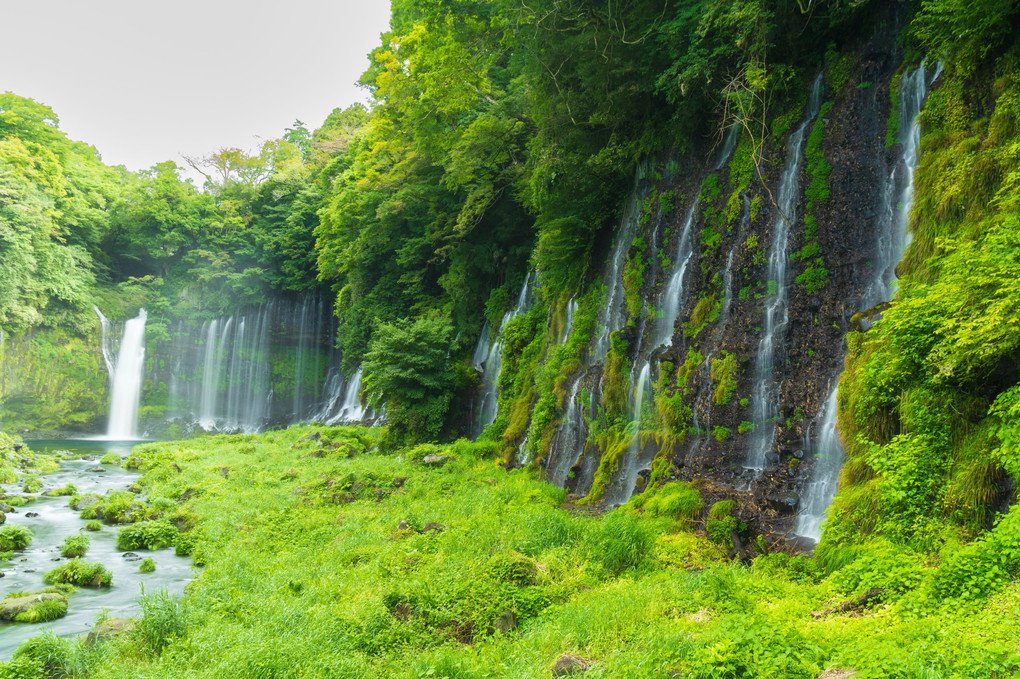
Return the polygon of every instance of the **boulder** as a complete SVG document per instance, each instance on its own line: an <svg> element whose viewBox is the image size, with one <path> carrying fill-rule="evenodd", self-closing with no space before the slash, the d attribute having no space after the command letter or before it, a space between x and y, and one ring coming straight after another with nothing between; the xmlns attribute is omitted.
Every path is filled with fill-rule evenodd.
<svg viewBox="0 0 1020 679"><path fill-rule="evenodd" d="M137 625L137 621L132 619L112 618L108 618L97 624L88 634L85 641L87 645L94 645L99 642L122 635L133 630Z"/></svg>
<svg viewBox="0 0 1020 679"><path fill-rule="evenodd" d="M31 623L44 622L65 616L67 609L67 599L63 594L52 592L44 592L31 594L7 598L0 602L0 620Z"/></svg>
<svg viewBox="0 0 1020 679"><path fill-rule="evenodd" d="M398 476L393 479L393 488L402 488L408 479L408 477L404 476Z"/></svg>
<svg viewBox="0 0 1020 679"><path fill-rule="evenodd" d="M422 531L424 533L432 532L439 533L444 532L446 528L443 524L436 522L428 522L423 526Z"/></svg>
<svg viewBox="0 0 1020 679"><path fill-rule="evenodd" d="M570 654L563 654L557 659L552 668L552 677L571 676L587 671L591 665L591 661L579 656Z"/></svg>
<svg viewBox="0 0 1020 679"><path fill-rule="evenodd" d="M303 437L298 440L298 443L301 443L314 441L318 441L322 438L321 432L316 431Z"/></svg>
<svg viewBox="0 0 1020 679"><path fill-rule="evenodd" d="M440 466L449 461L454 459L454 456L450 455L430 454L423 457L422 462L423 464L431 466Z"/></svg>

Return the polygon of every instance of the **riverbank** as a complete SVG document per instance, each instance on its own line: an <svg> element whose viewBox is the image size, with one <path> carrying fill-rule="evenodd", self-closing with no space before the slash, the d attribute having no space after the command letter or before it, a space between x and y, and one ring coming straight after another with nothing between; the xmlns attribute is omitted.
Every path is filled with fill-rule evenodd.
<svg viewBox="0 0 1020 679"><path fill-rule="evenodd" d="M931 598L931 582L943 562L876 543L842 560L770 554L745 564L729 559L724 508L713 507L704 523L687 517L701 515L698 489L671 483L641 503L591 517L564 510L565 491L538 480L527 470L508 471L492 462L492 444L461 442L448 446L423 445L382 455L377 429L298 427L289 430L141 445L132 452L145 470L141 482L149 498L171 499L195 560L206 566L187 591L183 606L154 607L147 634L135 632L94 648L68 641L22 647L15 661L28 668L44 649L63 648L63 664L12 676L139 677L548 677L557 660L588 665L585 677L816 677L831 669L855 669L861 677L1009 676L1018 665L1020 588L1011 582L985 598L947 603Z"/></svg>

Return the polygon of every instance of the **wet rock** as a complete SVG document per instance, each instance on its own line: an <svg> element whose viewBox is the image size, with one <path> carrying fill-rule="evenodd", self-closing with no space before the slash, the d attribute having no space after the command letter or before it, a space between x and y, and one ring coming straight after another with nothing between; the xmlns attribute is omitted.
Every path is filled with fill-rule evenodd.
<svg viewBox="0 0 1020 679"><path fill-rule="evenodd" d="M0 512L11 513L17 513L14 507L8 504L0 502Z"/></svg>
<svg viewBox="0 0 1020 679"><path fill-rule="evenodd" d="M587 671L591 665L591 661L579 656L570 654L563 654L557 659L552 668L552 677L570 676Z"/></svg>
<svg viewBox="0 0 1020 679"><path fill-rule="evenodd" d="M779 463L780 457L778 453L774 452L768 452L765 457L766 464L771 466Z"/></svg>
<svg viewBox="0 0 1020 679"><path fill-rule="evenodd" d="M4 512L0 512L0 525L4 524L6 520L6 516Z"/></svg>
<svg viewBox="0 0 1020 679"><path fill-rule="evenodd" d="M125 552L122 556L125 560L130 562L142 560L143 557L133 552Z"/></svg>
<svg viewBox="0 0 1020 679"><path fill-rule="evenodd" d="M91 473L102 473L106 471L103 467L99 466L91 468L85 470Z"/></svg>
<svg viewBox="0 0 1020 679"><path fill-rule="evenodd" d="M142 493L142 487L138 484L132 484L126 489L130 492L134 494L138 494Z"/></svg>
<svg viewBox="0 0 1020 679"><path fill-rule="evenodd" d="M493 622L493 628L505 634L512 631L518 627L518 622L515 613L512 611L506 611Z"/></svg>
<svg viewBox="0 0 1020 679"><path fill-rule="evenodd" d="M317 449L302 456L301 455L301 459L316 458L320 458L324 457L325 453L324 449Z"/></svg>
<svg viewBox="0 0 1020 679"><path fill-rule="evenodd" d="M137 621L132 619L112 618L108 618L97 624L88 634L85 640L86 644L91 646L101 641L117 637L133 630L137 625Z"/></svg>
<svg viewBox="0 0 1020 679"><path fill-rule="evenodd" d="M96 505L100 500L99 496L92 494L88 494L77 497L71 506L71 508L77 511Z"/></svg>
<svg viewBox="0 0 1020 679"><path fill-rule="evenodd" d="M357 500L357 496L352 493L347 492L343 493L337 493L333 494L331 499L334 504L342 505L349 504Z"/></svg>
<svg viewBox="0 0 1020 679"><path fill-rule="evenodd" d="M793 452L792 455L795 459L800 460L804 459L805 453L803 450L799 449Z"/></svg>
<svg viewBox="0 0 1020 679"><path fill-rule="evenodd" d="M766 502L770 508L782 514L790 513L794 512L799 504L799 498L796 493L791 492L783 495L770 495L766 497Z"/></svg>
<svg viewBox="0 0 1020 679"><path fill-rule="evenodd" d="M431 466L440 466L455 458L451 455L445 455L431 454L423 457L422 462L423 464Z"/></svg>
<svg viewBox="0 0 1020 679"><path fill-rule="evenodd" d="M65 616L67 609L67 600L64 595L53 592L43 592L39 593L7 598L0 602L0 620L34 623L51 620Z"/></svg>
<svg viewBox="0 0 1020 679"><path fill-rule="evenodd" d="M397 530L400 531L406 531L410 529L410 525L404 518L398 523Z"/></svg>
<svg viewBox="0 0 1020 679"><path fill-rule="evenodd" d="M408 477L404 476L398 476L393 479L393 488L402 488L408 479Z"/></svg>
<svg viewBox="0 0 1020 679"><path fill-rule="evenodd" d="M27 518L36 518L40 515L36 512L29 512L25 514L26 519Z"/></svg>
<svg viewBox="0 0 1020 679"><path fill-rule="evenodd" d="M322 435L320 431L316 431L303 437L298 440L298 443L301 443L321 440Z"/></svg>

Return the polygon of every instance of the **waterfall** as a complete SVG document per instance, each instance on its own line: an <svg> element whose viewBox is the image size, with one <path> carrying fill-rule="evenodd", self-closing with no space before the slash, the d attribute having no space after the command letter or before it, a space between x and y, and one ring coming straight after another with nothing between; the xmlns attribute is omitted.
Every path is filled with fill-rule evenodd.
<svg viewBox="0 0 1020 679"><path fill-rule="evenodd" d="M737 119L730 127L725 137L722 149L719 157L713 167L713 171L721 170L723 166L727 163L735 150L737 145L742 127L742 122Z"/></svg>
<svg viewBox="0 0 1020 679"><path fill-rule="evenodd" d="M762 331L754 367L752 401L752 412L755 428L750 439L745 466L759 473L764 470L775 436L778 412L779 383L774 373L777 346L781 343L788 317L788 290L787 273L789 237L791 228L796 219L795 211L800 193L800 177L801 153L808 128L820 110L822 77L820 73L814 81L807 107L806 117L788 139L786 157L778 191L776 215L771 227L772 234L767 279L770 295L767 299Z"/></svg>
<svg viewBox="0 0 1020 679"><path fill-rule="evenodd" d="M880 197L873 264L874 276L862 298L862 306L866 309L890 300L895 294L896 268L909 242L907 226L913 199L914 175L917 167L920 141L920 112L929 86L938 77L940 64L931 78L927 79L923 62L918 68L905 71L901 78L899 94L900 145L899 154L892 166ZM817 441L808 440L806 448L814 457L810 480L802 493L801 509L794 529L795 534L818 542L821 536L821 524L837 491L839 474L844 460L843 446L837 431L837 384L829 395L812 428L817 432Z"/></svg>
<svg viewBox="0 0 1020 679"><path fill-rule="evenodd" d="M638 375L633 391L630 429L633 429L633 437L626 452L621 461L620 467L611 484L606 490L605 499L607 505L612 506L619 505L627 502L633 493L642 467L646 466L651 460L642 459L640 435L641 429L642 411L646 394L649 390L650 374L650 362L645 362Z"/></svg>
<svg viewBox="0 0 1020 679"><path fill-rule="evenodd" d="M138 414L143 376L145 353L144 337L147 315L145 309L140 309L138 315L125 323L118 351L114 360L113 347L113 330L111 322L102 314L98 308L94 307L101 322L101 340L103 357L110 377L111 397L106 438L116 440L133 440L138 438Z"/></svg>
<svg viewBox="0 0 1020 679"><path fill-rule="evenodd" d="M554 435L550 448L550 461L546 468L546 480L558 486L565 486L570 470L584 451L587 429L582 412L582 405L579 399L583 376L578 376L574 380L569 393L562 423Z"/></svg>
<svg viewBox="0 0 1020 679"><path fill-rule="evenodd" d="M656 323L652 346L671 345L677 319L680 313L686 275L694 253L693 238L693 229L698 203L697 197L686 214L684 226L682 231L672 274L659 300L660 317Z"/></svg>
<svg viewBox="0 0 1020 679"><path fill-rule="evenodd" d="M808 452L813 454L812 480L806 485L801 497L801 509L798 515L794 529L794 534L817 541L821 538L821 524L837 490L838 478L844 459L844 451L837 429L837 386L831 392L823 408L816 428L818 435L816 442L808 441Z"/></svg>
<svg viewBox="0 0 1020 679"><path fill-rule="evenodd" d="M562 333L561 343L566 341L569 337L573 327L574 317L578 309L578 303L575 297L571 297L566 306L566 314L564 326Z"/></svg>
<svg viewBox="0 0 1020 679"><path fill-rule="evenodd" d="M472 430L472 436L476 437L495 420L498 409L498 383L502 365L503 333L508 323L514 318L526 312L533 304L533 279L537 278L533 272L529 272L518 296L515 308L504 314L495 337L490 343L484 359L479 365L478 359L481 355L481 337L475 351L475 364L482 367L482 374ZM483 337L487 334L483 329Z"/></svg>
<svg viewBox="0 0 1020 679"><path fill-rule="evenodd" d="M879 303L891 300L895 293L896 268L909 242L908 221L913 199L914 174L917 166L920 141L920 111L927 92L927 81L923 62L918 68L905 71L901 78L899 94L900 152L885 182L879 205L875 252L872 259L873 278L862 300L862 309L868 309Z"/></svg>

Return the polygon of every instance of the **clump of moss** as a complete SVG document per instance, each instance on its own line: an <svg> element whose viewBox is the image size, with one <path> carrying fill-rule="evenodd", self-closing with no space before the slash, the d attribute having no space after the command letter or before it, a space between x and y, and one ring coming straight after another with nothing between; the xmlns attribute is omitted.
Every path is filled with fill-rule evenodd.
<svg viewBox="0 0 1020 679"><path fill-rule="evenodd" d="M60 551L61 555L66 558L79 558L84 556L90 545L90 538L85 535L73 535L65 538Z"/></svg>
<svg viewBox="0 0 1020 679"><path fill-rule="evenodd" d="M737 363L736 356L730 352L724 351L721 357L711 359L710 375L714 385L713 390L713 403L717 405L726 405L730 401L737 386Z"/></svg>
<svg viewBox="0 0 1020 679"><path fill-rule="evenodd" d="M101 564L97 562L88 563L75 558L45 573L42 579L48 584L67 584L90 587L109 587L112 583L112 573Z"/></svg>

